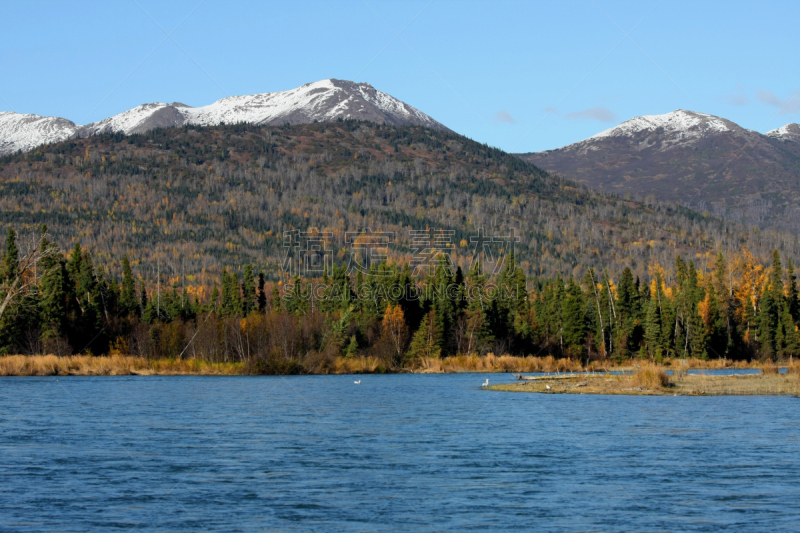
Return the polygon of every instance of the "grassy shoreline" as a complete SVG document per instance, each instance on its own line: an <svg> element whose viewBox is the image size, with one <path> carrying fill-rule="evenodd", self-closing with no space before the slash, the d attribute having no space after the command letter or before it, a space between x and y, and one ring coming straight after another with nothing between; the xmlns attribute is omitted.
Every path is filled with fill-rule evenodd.
<svg viewBox="0 0 800 533"><path fill-rule="evenodd" d="M800 375L796 366L791 365L788 373L780 374L775 366L765 366L760 374L737 375L714 375L690 374L679 372L669 375L660 367L651 366L638 368L632 374L618 375L579 375L568 377L564 376L490 386L491 390L548 394L644 395L697 396L735 395L800 395Z"/></svg>
<svg viewBox="0 0 800 533"><path fill-rule="evenodd" d="M34 356L9 355L0 357L0 376L64 376L69 375L90 376L139 375L258 375L260 367L241 362L226 362L214 363L191 359L150 359L124 355L94 356L84 355L70 356L40 355ZM594 361L587 365L572 359L557 359L551 356L535 357L496 356L489 354L484 356L472 355L461 355L438 359L434 358L417 361L413 366L388 371L392 372L441 373L476 372L485 373L508 373L567 372L621 370L635 370L640 362L632 360L616 366L608 361ZM298 365L293 366L293 373L318 374L363 374L388 372L381 361L374 357L337 357L322 364L317 364L309 368ZM679 372L686 369L705 368L710 369L731 368L761 368L770 372L774 365L728 361L705 361L688 359L667 361L657 368ZM797 370L793 363L789 368Z"/></svg>

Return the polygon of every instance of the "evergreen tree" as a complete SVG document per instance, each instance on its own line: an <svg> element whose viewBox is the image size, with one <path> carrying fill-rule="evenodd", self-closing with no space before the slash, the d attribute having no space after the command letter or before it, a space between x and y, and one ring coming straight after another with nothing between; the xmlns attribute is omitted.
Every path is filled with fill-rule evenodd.
<svg viewBox="0 0 800 533"><path fill-rule="evenodd" d="M759 348L762 357L767 360L773 360L775 356L775 338L777 331L779 313L778 312L778 306L774 299L772 290L767 290L763 295L759 303L759 307L757 317L757 321Z"/></svg>
<svg viewBox="0 0 800 533"><path fill-rule="evenodd" d="M40 282L41 299L40 306L40 311L42 334L42 339L58 339L65 335L67 327L68 293L67 287L68 283L67 275L64 263L60 258L53 254L46 254L40 264L42 271L42 276Z"/></svg>
<svg viewBox="0 0 800 533"><path fill-rule="evenodd" d="M132 315L139 316L140 304L136 295L135 282L128 257L126 254L123 258L123 274L119 305L121 316L127 316Z"/></svg>
<svg viewBox="0 0 800 533"><path fill-rule="evenodd" d="M6 243L6 247L5 252L0 263L0 285L4 282L11 283L15 280L18 274L19 266L19 251L17 245L17 239L15 230L9 227Z"/></svg>
<svg viewBox="0 0 800 533"><path fill-rule="evenodd" d="M567 353L572 356L581 356L583 352L584 348L586 326L585 323L585 304L582 291L572 278L570 278L563 303L561 312L563 327L563 336L564 346Z"/></svg>
<svg viewBox="0 0 800 533"><path fill-rule="evenodd" d="M248 264L243 267L242 296L242 303L241 310L244 317L248 316L256 307L256 299L255 280L252 265Z"/></svg>
<svg viewBox="0 0 800 533"><path fill-rule="evenodd" d="M708 332L707 349L707 355L720 358L726 357L729 339L726 321L721 310L721 306L716 292L716 285L711 283L706 300L708 309L708 321L707 328Z"/></svg>
<svg viewBox="0 0 800 533"><path fill-rule="evenodd" d="M265 276L263 271L259 271L258 278L258 292L257 303L258 311L262 313L265 312L267 304L267 296L265 290Z"/></svg>
<svg viewBox="0 0 800 533"><path fill-rule="evenodd" d="M352 335L349 343L345 351L345 356L348 357L355 356L358 352L359 346L356 337L356 335Z"/></svg>
<svg viewBox="0 0 800 533"><path fill-rule="evenodd" d="M481 261L475 261L468 272L468 283L467 287L468 301L466 315L466 324L468 341L467 351L471 353L475 351L480 353L489 348L494 343L494 336L490 326L489 312L490 308L490 303L486 294L487 279L483 271L483 267Z"/></svg>
<svg viewBox="0 0 800 533"><path fill-rule="evenodd" d="M228 317L238 316L241 312L242 308L242 300L240 292L238 278L235 272L228 273L227 268L223 267L221 284L222 286L222 304L221 315Z"/></svg>
<svg viewBox="0 0 800 533"><path fill-rule="evenodd" d="M791 259L789 259L787 267L788 282L787 295L787 302L789 314L795 323L800 325L800 296L798 293L797 279L794 273L794 268Z"/></svg>
<svg viewBox="0 0 800 533"><path fill-rule="evenodd" d="M632 272L629 267L625 267L622 273L617 289L617 296L616 303L617 317L616 321L617 329L615 348L623 357L627 357L635 347L638 340L635 334L635 329L640 321L637 303L638 295Z"/></svg>
<svg viewBox="0 0 800 533"><path fill-rule="evenodd" d="M647 355L653 359L659 359L663 356L662 351L662 344L661 340L662 330L661 316L656 298L651 297L646 306L646 312L644 328L644 337L647 348Z"/></svg>
<svg viewBox="0 0 800 533"><path fill-rule="evenodd" d="M406 360L413 361L423 358L439 358L441 355L441 336L438 328L435 307L426 315L419 328L413 337L406 356Z"/></svg>
<svg viewBox="0 0 800 533"><path fill-rule="evenodd" d="M271 295L271 310L274 312L279 312L283 311L283 301L280 294L277 284L274 284L272 288Z"/></svg>
<svg viewBox="0 0 800 533"><path fill-rule="evenodd" d="M454 289L453 278L449 258L443 254L438 257L435 273L435 279L433 285L433 303L435 312L436 324L436 329L438 333L439 351L444 354L448 353L453 335L455 322L455 303L451 295Z"/></svg>

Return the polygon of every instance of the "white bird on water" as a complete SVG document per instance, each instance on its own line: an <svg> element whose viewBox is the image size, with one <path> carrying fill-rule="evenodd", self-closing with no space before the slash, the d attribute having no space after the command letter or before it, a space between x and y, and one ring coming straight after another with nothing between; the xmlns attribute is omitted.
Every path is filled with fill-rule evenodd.
<svg viewBox="0 0 800 533"><path fill-rule="evenodd" d="M354 381L354 384L360 384L361 382L361 380L356 380L358 381Z"/></svg>
<svg viewBox="0 0 800 533"><path fill-rule="evenodd" d="M489 381L488 377L485 382L480 386L484 387L488 387Z"/></svg>

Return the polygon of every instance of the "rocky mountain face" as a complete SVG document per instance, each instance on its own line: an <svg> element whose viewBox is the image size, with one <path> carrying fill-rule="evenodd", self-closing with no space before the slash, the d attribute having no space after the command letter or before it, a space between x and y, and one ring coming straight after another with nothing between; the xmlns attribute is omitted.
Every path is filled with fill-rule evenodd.
<svg viewBox="0 0 800 533"><path fill-rule="evenodd" d="M175 127L187 124L209 126L242 122L260 125L300 124L318 122L329 122L341 119L365 120L397 126L410 125L446 130L445 126L413 107L364 83L327 79L286 91L224 98L206 106L192 107L179 103L153 103L145 104L95 123L79 126L65 119L4 112L0 114L0 154L31 150L38 146L77 137L85 137L102 133L122 132L128 134L145 132L158 127Z"/></svg>
<svg viewBox="0 0 800 533"><path fill-rule="evenodd" d="M778 227L795 231L800 230L800 127L796 124L790 124L764 134L746 129L728 120L711 115L683 110L677 110L668 114L637 117L595 135L583 141L553 150L519 155L525 160L596 190L641 198L652 197L660 201L677 202L694 209L761 227Z"/></svg>

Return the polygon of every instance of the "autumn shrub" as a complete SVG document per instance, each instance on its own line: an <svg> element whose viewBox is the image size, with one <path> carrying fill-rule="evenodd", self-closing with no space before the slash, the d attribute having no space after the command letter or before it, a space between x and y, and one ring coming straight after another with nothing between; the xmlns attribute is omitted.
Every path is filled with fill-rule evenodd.
<svg viewBox="0 0 800 533"><path fill-rule="evenodd" d="M634 386L651 389L657 389L670 386L671 382L670 377L662 368L654 366L645 366L636 369L631 378L632 383Z"/></svg>

